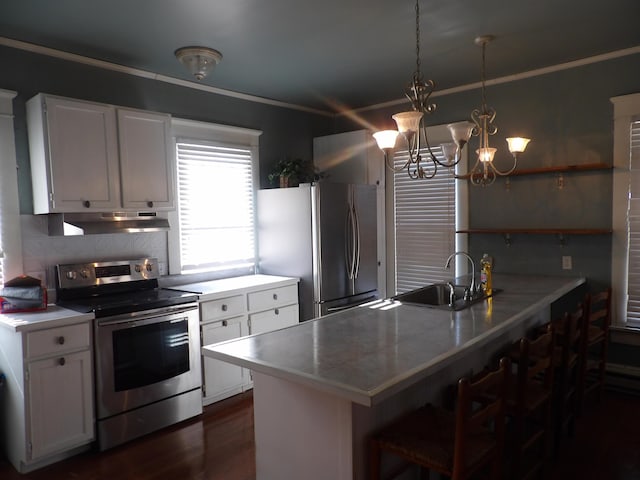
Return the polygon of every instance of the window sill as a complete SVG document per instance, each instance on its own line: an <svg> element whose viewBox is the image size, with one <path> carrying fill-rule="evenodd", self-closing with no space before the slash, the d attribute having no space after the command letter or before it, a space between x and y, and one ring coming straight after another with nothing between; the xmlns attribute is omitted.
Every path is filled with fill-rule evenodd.
<svg viewBox="0 0 640 480"><path fill-rule="evenodd" d="M640 346L640 328L635 328L623 326L613 326L613 324L610 328L611 340L612 343L625 344L627 345Z"/></svg>

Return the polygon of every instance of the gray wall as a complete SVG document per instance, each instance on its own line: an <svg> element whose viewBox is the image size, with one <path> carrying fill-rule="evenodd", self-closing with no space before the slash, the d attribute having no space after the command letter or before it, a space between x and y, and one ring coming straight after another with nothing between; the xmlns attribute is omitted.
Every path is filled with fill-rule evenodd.
<svg viewBox="0 0 640 480"><path fill-rule="evenodd" d="M504 169L510 159L504 138L511 136L528 136L534 138L518 163L521 168L602 162L612 164L613 140L613 123L611 97L640 91L640 55L625 57L494 86L487 87L487 103L496 109L498 134L490 138L490 143L499 149L495 162ZM564 174L564 189L557 189L555 174L513 177L508 191L502 178L490 187L470 187L470 228L511 228L611 228L612 182L611 170L591 172ZM511 245L507 247L501 235L471 234L470 239L470 253L478 260L485 251L494 257L496 271L585 276L596 286L610 283L611 235L568 236L564 247L554 235L513 235ZM434 125L467 119L472 109L480 107L480 89L434 98L438 110L427 119L428 123ZM390 115L406 107L398 106L382 110L362 113L364 118L380 128L394 127ZM334 125L335 132L361 128L346 119L339 119ZM562 256L572 256L573 270L562 270ZM403 84L399 78L399 89Z"/></svg>
<svg viewBox="0 0 640 480"><path fill-rule="evenodd" d="M19 92L14 102L16 145L23 253L22 257L24 273L43 279L50 289L50 298L54 301L54 264L88 260L122 258L151 255L166 265L168 261L167 235L163 233L93 235L84 237L48 237L46 217L33 215L31 180L25 113L25 101L40 92L167 113L177 117L260 130L260 169L261 187L268 187L267 174L278 159L287 156L312 159L312 137L327 133L332 121L329 116L311 114L291 109L242 100L62 60L6 47L0 47L0 57L3 61L3 67L0 71L0 88ZM216 273L205 277L200 276L192 281L215 278Z"/></svg>
<svg viewBox="0 0 640 480"><path fill-rule="evenodd" d="M6 47L0 47L0 57L4 66L0 71L0 88L17 91L18 95L14 101L16 143L21 213L32 214L31 186L25 114L25 101L40 92L124 106L168 113L177 117L254 129L263 131L260 141L260 168L261 186L268 187L267 176L271 167L280 158L287 156L312 159L312 137L327 133L331 124L331 117L217 95L202 91L88 66Z"/></svg>

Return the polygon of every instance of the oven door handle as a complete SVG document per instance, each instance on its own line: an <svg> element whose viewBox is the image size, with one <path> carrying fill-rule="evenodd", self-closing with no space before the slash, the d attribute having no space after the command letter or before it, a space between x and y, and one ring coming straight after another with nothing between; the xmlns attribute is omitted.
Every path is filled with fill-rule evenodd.
<svg viewBox="0 0 640 480"><path fill-rule="evenodd" d="M97 327L120 325L131 327L140 326L169 321L179 321L185 318L181 315L192 311L197 310L197 304L189 304L189 306L182 305L180 306L150 310L142 312L135 312L120 316L98 319Z"/></svg>

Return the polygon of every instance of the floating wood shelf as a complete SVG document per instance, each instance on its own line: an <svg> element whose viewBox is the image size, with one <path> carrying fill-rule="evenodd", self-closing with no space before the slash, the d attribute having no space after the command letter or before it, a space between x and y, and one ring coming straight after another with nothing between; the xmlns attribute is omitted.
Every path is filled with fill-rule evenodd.
<svg viewBox="0 0 640 480"><path fill-rule="evenodd" d="M545 234L568 235L590 235L607 234L612 233L611 229L592 228L586 229L549 228L478 228L476 229L471 229L457 230L456 233L467 233L490 234Z"/></svg>
<svg viewBox="0 0 640 480"><path fill-rule="evenodd" d="M484 228L482 229L471 229L457 230L456 233L481 234L499 234L503 235L506 244L511 246L511 235L515 234L536 235L557 235L561 245L565 245L566 241L566 236L573 235L600 235L613 233L611 229L597 228L580 229L562 228L514 228L510 229L504 228Z"/></svg>
<svg viewBox="0 0 640 480"><path fill-rule="evenodd" d="M603 163L591 163L587 164L568 165L560 166L553 166L525 169L517 169L508 176L532 175L550 173L559 173L576 172L600 170L609 170L613 168L612 165Z"/></svg>
<svg viewBox="0 0 640 480"><path fill-rule="evenodd" d="M588 164L567 165L553 166L525 169L517 169L507 176L497 178L501 178L508 179L509 177L531 175L555 173L567 173L602 170L611 170L613 165L602 163L590 163ZM469 179L472 174L466 174L464 175L456 176L456 179Z"/></svg>

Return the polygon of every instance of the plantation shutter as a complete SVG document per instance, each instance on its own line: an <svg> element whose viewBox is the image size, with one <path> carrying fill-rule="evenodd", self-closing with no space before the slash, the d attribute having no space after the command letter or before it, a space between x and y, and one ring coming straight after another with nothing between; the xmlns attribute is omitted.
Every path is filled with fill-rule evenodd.
<svg viewBox="0 0 640 480"><path fill-rule="evenodd" d="M627 326L634 327L640 327L640 121L633 121L630 126L630 177L628 211L627 213L629 254L628 259L628 294L627 317Z"/></svg>
<svg viewBox="0 0 640 480"><path fill-rule="evenodd" d="M443 269L447 258L455 249L455 179L453 169L439 167L434 178L428 179L411 179L408 175L406 169L394 173L395 225L396 293L401 293L433 283L449 280L454 276L454 271ZM397 169L408 161L408 152L400 151L395 153L394 164ZM431 148L438 159L444 160L440 146ZM422 151L422 159L428 159L428 152Z"/></svg>
<svg viewBox="0 0 640 480"><path fill-rule="evenodd" d="M181 273L229 270L255 266L254 199L252 173L252 152L246 147L196 140L178 139L176 146L178 177L178 205L180 240Z"/></svg>

